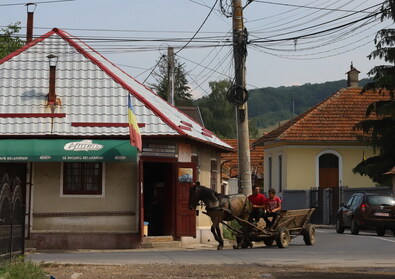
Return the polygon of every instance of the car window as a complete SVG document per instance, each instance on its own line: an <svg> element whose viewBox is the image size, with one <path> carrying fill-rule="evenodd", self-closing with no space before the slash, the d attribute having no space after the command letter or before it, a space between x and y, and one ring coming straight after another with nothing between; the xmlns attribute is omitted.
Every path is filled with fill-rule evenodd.
<svg viewBox="0 0 395 279"><path fill-rule="evenodd" d="M353 196L347 201L346 206L346 207L350 207L354 199L354 196Z"/></svg>
<svg viewBox="0 0 395 279"><path fill-rule="evenodd" d="M386 205L390 206L395 205L395 199L394 197L386 196L369 196L368 199L368 203L371 205Z"/></svg>
<svg viewBox="0 0 395 279"><path fill-rule="evenodd" d="M352 206L353 206L355 207L360 205L362 201L363 197L361 195L357 195L356 197L355 195L353 202L352 201Z"/></svg>

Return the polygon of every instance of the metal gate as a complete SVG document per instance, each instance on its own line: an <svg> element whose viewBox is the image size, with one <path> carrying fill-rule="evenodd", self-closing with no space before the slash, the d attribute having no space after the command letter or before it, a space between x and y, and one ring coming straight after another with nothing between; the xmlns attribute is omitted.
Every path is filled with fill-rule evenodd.
<svg viewBox="0 0 395 279"><path fill-rule="evenodd" d="M316 189L310 189L310 206L316 209L312 217L312 222L316 224L334 224L336 217L336 213L339 207L340 202L338 202L342 199L343 193L343 187L330 187L332 188Z"/></svg>
<svg viewBox="0 0 395 279"><path fill-rule="evenodd" d="M20 179L18 177L10 178L7 174L3 174L0 183L0 260L5 260L10 259L15 256L20 255L24 253L24 209L23 202Z"/></svg>

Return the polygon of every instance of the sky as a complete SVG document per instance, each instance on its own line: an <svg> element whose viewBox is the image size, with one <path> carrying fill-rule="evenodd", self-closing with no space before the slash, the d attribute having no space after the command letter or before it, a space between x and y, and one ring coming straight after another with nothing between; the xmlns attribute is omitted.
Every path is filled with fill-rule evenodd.
<svg viewBox="0 0 395 279"><path fill-rule="evenodd" d="M157 82L151 73L161 56L166 54L169 46L174 47L177 61L183 64L192 93L197 99L210 93L209 82L227 79L233 80L234 74L232 47L232 20L229 16L231 0L89 0L38 0L34 15L34 37L40 36L55 27L62 29L81 39L138 80L148 85ZM242 0L244 7L243 13L245 26L249 34L248 54L246 63L247 73L247 89L299 85L345 79L351 63L360 71L360 78L367 78L367 73L373 66L385 63L379 60L370 60L366 57L375 49L374 38L377 31L384 28L395 26L389 21L380 22L380 16L372 16L383 0L277 0L267 1L255 0L247 5L248 0ZM15 0L0 0L0 29L14 22L21 22L21 36L25 37L27 12L23 1Z"/></svg>

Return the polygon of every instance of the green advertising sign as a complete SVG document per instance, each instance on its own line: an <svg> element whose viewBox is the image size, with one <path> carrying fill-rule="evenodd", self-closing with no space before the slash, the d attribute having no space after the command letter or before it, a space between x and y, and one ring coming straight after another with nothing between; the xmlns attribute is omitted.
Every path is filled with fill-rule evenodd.
<svg viewBox="0 0 395 279"><path fill-rule="evenodd" d="M137 161L137 150L134 146L130 145L130 141L126 140L103 140L57 139L52 140L30 139L21 140L17 139L7 139L5 140L0 140L0 162L33 162L56 161L66 161L91 162L110 161L114 162L119 161Z"/></svg>

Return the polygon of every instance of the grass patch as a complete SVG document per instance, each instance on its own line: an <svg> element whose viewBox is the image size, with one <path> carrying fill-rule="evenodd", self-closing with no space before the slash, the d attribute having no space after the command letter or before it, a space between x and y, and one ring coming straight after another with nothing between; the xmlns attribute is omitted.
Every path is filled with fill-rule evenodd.
<svg viewBox="0 0 395 279"><path fill-rule="evenodd" d="M43 270L41 266L35 264L30 261L25 261L23 257L18 257L10 263L8 263L4 266L0 266L0 279L48 279L49 275Z"/></svg>

